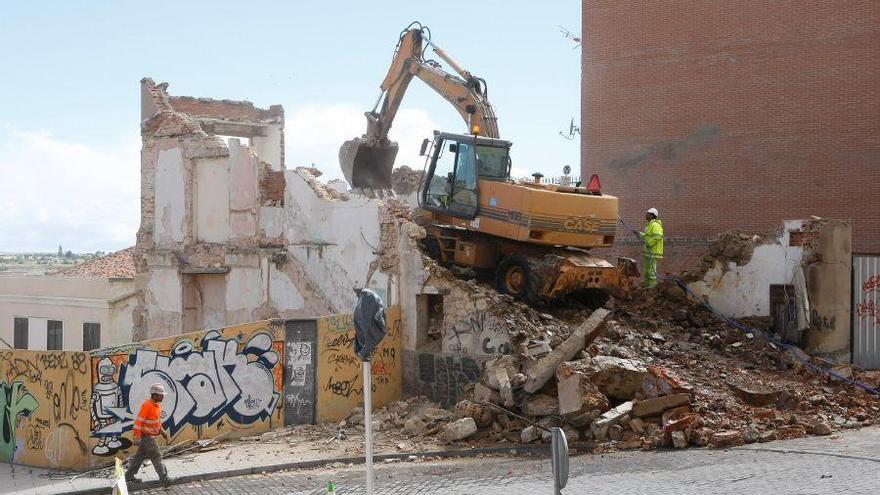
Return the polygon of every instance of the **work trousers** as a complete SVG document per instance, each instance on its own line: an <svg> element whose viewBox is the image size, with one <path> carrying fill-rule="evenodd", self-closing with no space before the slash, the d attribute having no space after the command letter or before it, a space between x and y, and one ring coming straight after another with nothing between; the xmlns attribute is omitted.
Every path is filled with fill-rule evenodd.
<svg viewBox="0 0 880 495"><path fill-rule="evenodd" d="M143 462L147 459L151 461L159 479L163 481L167 479L167 472L162 460L161 455L156 437L146 436L142 436L136 452L126 473L126 479L131 479L135 477Z"/></svg>
<svg viewBox="0 0 880 495"><path fill-rule="evenodd" d="M643 258L644 283L646 288L652 288L657 286L657 275L658 257L650 253L644 253Z"/></svg>

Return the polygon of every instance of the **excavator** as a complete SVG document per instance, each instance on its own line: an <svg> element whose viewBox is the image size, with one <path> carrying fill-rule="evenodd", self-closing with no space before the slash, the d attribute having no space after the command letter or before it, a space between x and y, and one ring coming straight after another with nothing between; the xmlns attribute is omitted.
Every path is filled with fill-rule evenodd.
<svg viewBox="0 0 880 495"><path fill-rule="evenodd" d="M426 228L425 251L442 265L470 268L479 273L493 273L497 290L532 304L542 304L572 293L608 294L625 299L638 272L633 260L619 257L617 265L590 254L589 249L613 247L618 218L618 198L602 194L598 176L592 176L587 186L542 183L542 174L533 174L534 180L512 180L511 142L500 138L497 119L488 99L486 82L465 69L431 40L430 29L415 21L401 33L388 73L381 85L381 93L373 109L367 112L367 133L343 144L338 155L343 174L353 189L380 190L391 189L391 175L399 145L389 140L388 133L410 81L416 76L453 105L467 125L467 133L434 132L433 138L423 140L419 154L427 159L420 189L417 222ZM449 73L435 60L426 58L426 45L456 73Z"/></svg>

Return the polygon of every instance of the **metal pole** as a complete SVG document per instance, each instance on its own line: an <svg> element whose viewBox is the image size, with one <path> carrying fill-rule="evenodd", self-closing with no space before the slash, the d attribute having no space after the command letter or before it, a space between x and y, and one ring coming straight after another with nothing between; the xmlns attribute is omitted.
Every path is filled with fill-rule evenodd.
<svg viewBox="0 0 880 495"><path fill-rule="evenodd" d="M364 387L364 411L365 435L366 491L367 495L372 495L373 491L372 427L371 416L372 401L371 394L371 363L365 360L363 363Z"/></svg>

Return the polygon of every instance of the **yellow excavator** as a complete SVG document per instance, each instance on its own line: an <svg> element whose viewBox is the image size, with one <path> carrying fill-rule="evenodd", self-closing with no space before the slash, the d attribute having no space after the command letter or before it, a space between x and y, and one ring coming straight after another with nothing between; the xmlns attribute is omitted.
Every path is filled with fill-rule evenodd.
<svg viewBox="0 0 880 495"><path fill-rule="evenodd" d="M414 22L401 33L388 74L382 83L380 96L373 110L367 113L367 134L343 144L339 152L340 164L347 181L354 189L390 189L392 168L399 146L388 139L388 132L410 81L416 75L453 105L467 124L467 133L434 132L433 138L423 140L420 155L428 157L420 190L418 222L426 228L425 248L430 255L445 266L456 265L494 274L498 290L531 303L547 302L573 292L591 290L625 298L637 273L634 261L620 257L617 266L590 254L588 249L613 246L618 218L617 197L602 194L598 178L594 175L587 186L543 184L541 174L534 174L534 181L515 181L511 179L510 142L500 139L496 117L488 100L485 81L464 69L430 39L430 29ZM426 44L457 74L445 72L439 63L424 56Z"/></svg>

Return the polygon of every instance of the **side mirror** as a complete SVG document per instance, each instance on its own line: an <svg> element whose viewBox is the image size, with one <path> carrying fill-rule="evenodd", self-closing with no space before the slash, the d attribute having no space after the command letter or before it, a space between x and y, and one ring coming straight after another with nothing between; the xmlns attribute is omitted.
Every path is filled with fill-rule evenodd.
<svg viewBox="0 0 880 495"><path fill-rule="evenodd" d="M429 139L425 138L421 144L419 156L425 156L428 147L430 143Z"/></svg>
<svg viewBox="0 0 880 495"><path fill-rule="evenodd" d="M449 147L449 151L452 153L456 153L458 150L458 145L455 143L450 143Z"/></svg>

